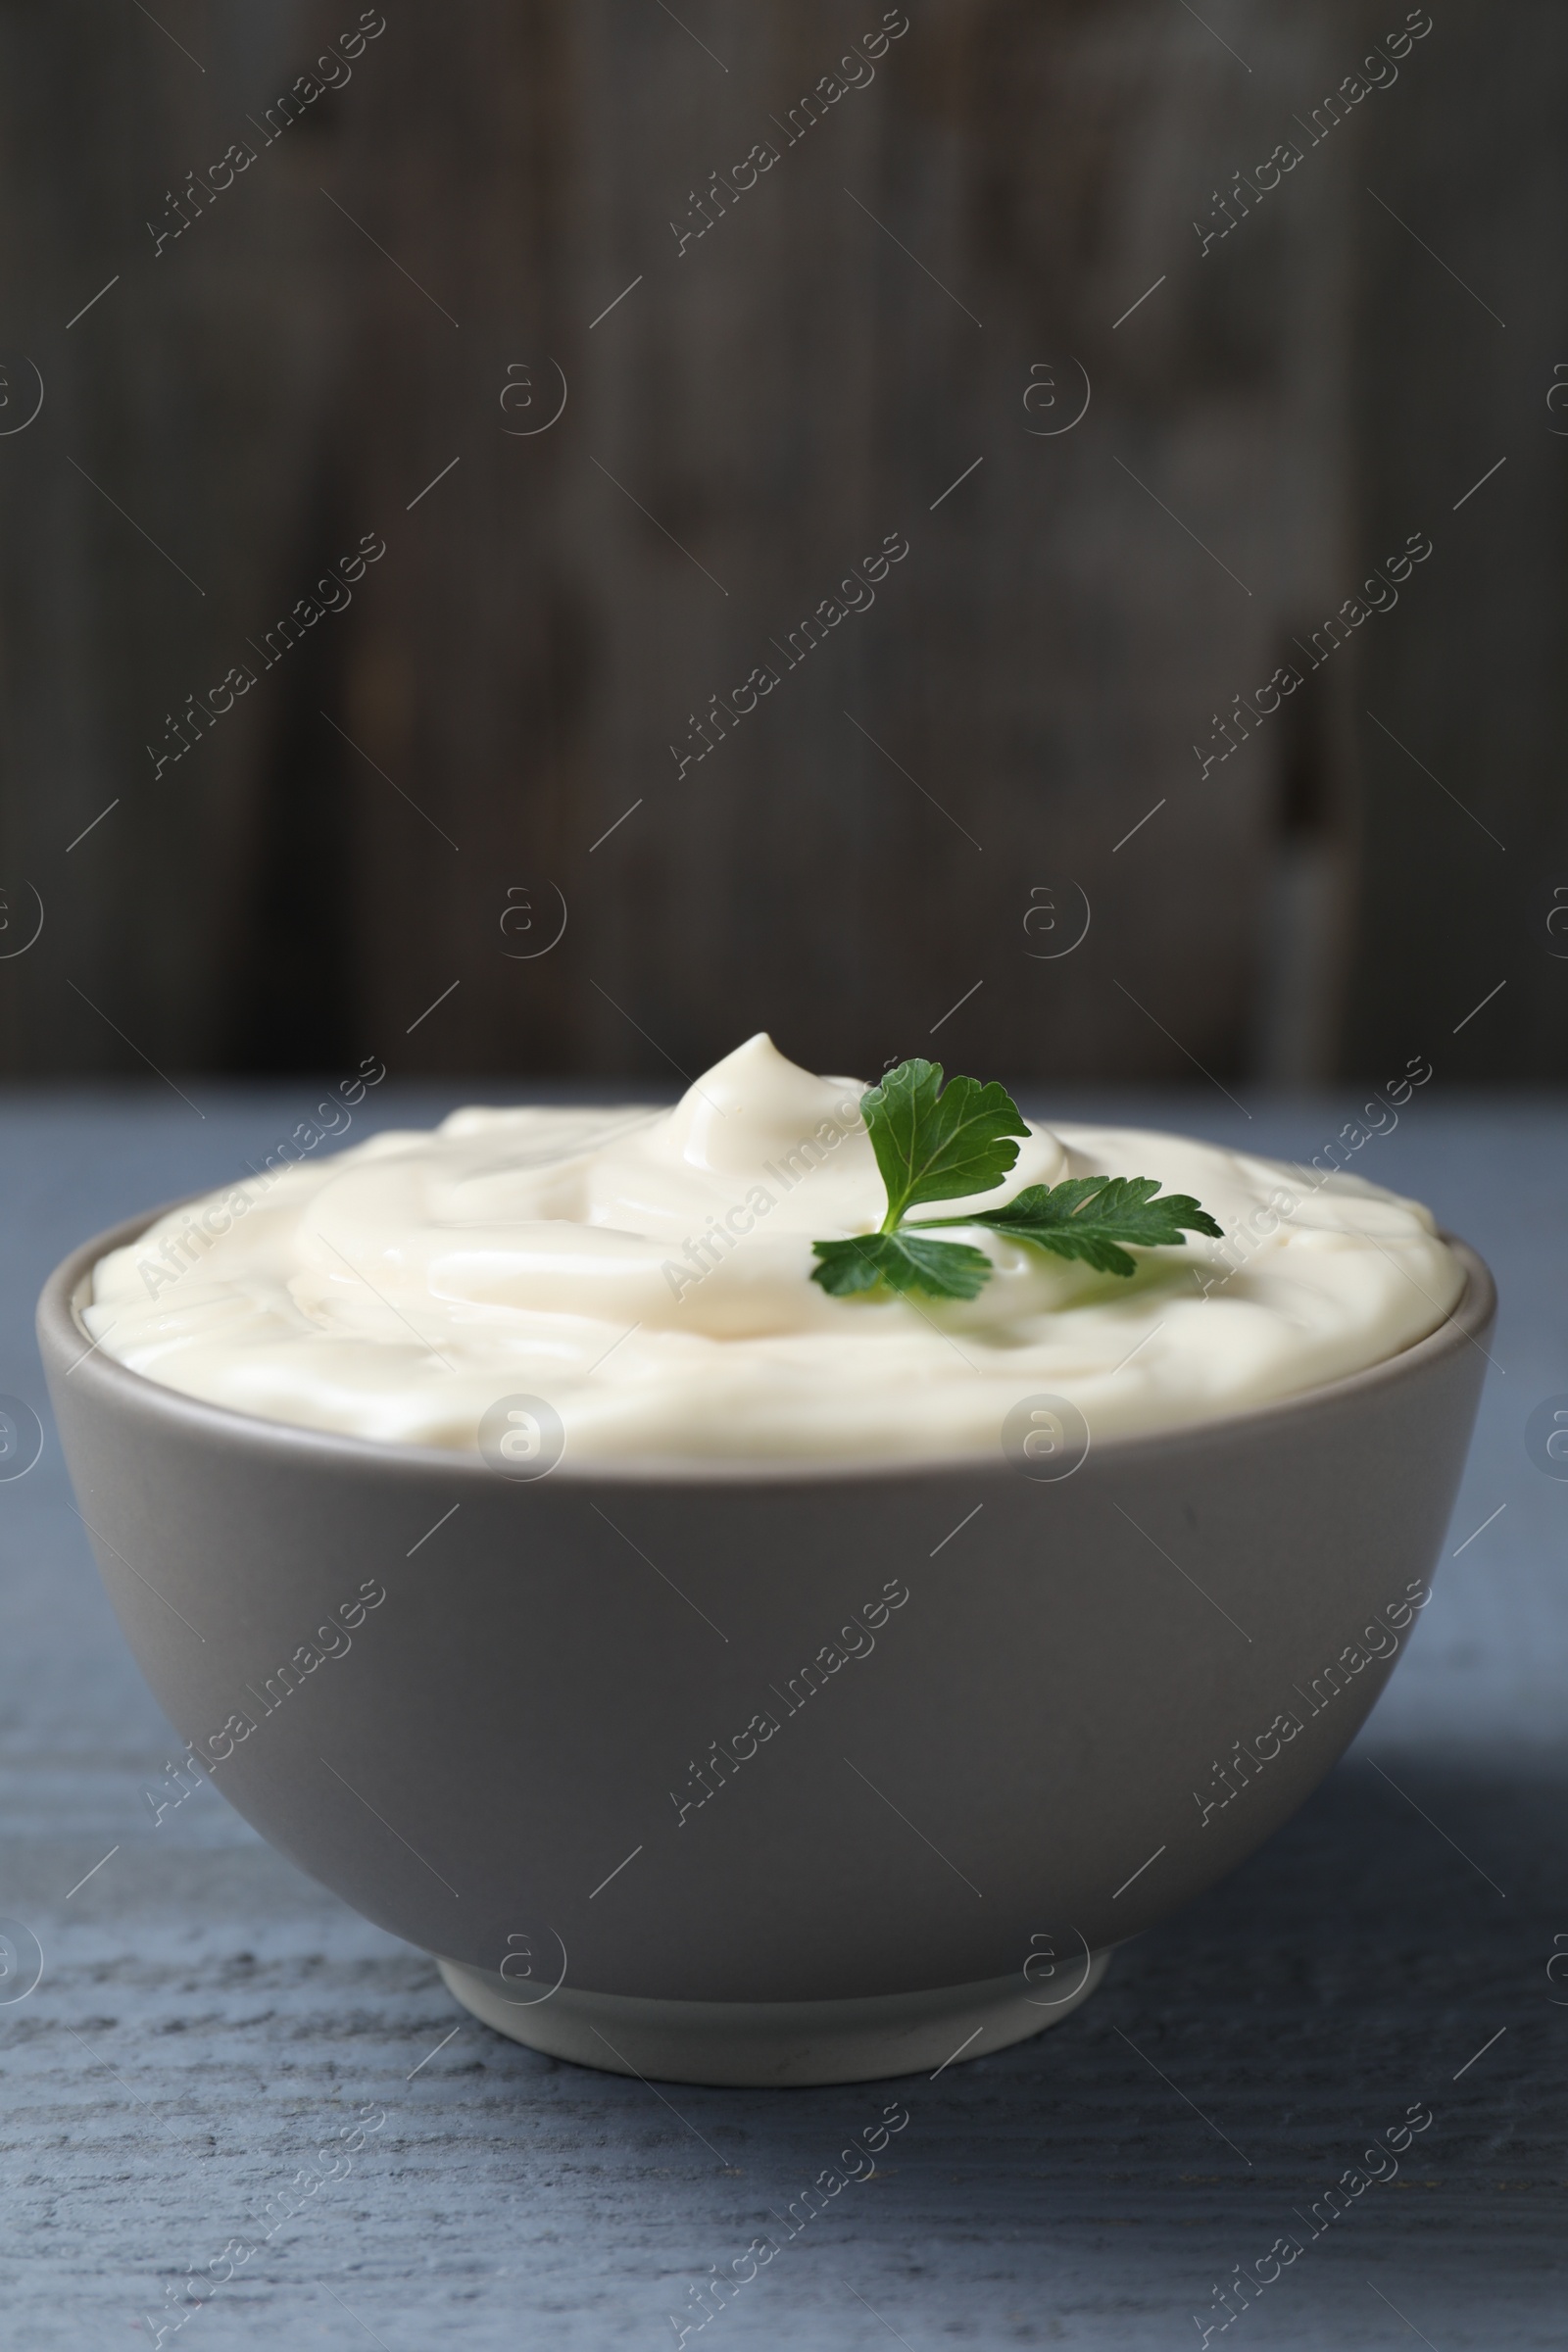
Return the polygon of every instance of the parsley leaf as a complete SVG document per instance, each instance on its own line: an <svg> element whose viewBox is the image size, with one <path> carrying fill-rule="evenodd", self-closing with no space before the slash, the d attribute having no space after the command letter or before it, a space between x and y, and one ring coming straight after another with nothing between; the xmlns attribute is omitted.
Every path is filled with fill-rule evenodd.
<svg viewBox="0 0 1568 2352"><path fill-rule="evenodd" d="M841 1298L885 1288L899 1294L916 1293L968 1299L976 1297L993 1269L986 1253L974 1246L923 1239L908 1229L897 1234L880 1234L812 1244L819 1262L811 1277L832 1296Z"/></svg>
<svg viewBox="0 0 1568 2352"><path fill-rule="evenodd" d="M994 1269L987 1253L972 1245L925 1238L939 1227L977 1226L1125 1278L1138 1270L1129 1249L1184 1246L1186 1230L1222 1239L1222 1228L1189 1195L1160 1195L1158 1180L1098 1175L1028 1187L1003 1207L906 1224L906 1210L921 1203L969 1197L997 1188L1017 1162L1017 1139L1032 1132L1004 1087L959 1076L945 1084L942 1065L915 1058L903 1063L861 1097L860 1107L887 1194L887 1213L877 1233L813 1243L812 1280L834 1298L891 1293L966 1299L976 1298Z"/></svg>
<svg viewBox="0 0 1568 2352"><path fill-rule="evenodd" d="M1004 1087L959 1076L944 1087L943 1065L913 1058L896 1067L881 1084L861 1096L861 1109L888 1196L888 1210L881 1232L891 1234L907 1208L924 1202L958 1198L994 1189L1015 1165L1018 1147L1004 1138L1027 1138L1030 1130Z"/></svg>
<svg viewBox="0 0 1568 2352"><path fill-rule="evenodd" d="M1137 1265L1122 1245L1145 1247L1183 1246L1183 1228L1222 1239L1222 1228L1189 1195L1160 1195L1157 1179L1093 1176L1027 1188L1005 1206L961 1219L930 1220L929 1224L973 1224L1044 1249L1065 1258L1082 1260L1101 1271L1131 1277Z"/></svg>

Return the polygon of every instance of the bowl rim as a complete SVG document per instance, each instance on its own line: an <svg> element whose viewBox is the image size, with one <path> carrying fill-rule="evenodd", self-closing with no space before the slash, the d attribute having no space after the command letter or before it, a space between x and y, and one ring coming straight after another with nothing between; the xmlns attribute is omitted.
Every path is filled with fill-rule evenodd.
<svg viewBox="0 0 1568 2352"><path fill-rule="evenodd" d="M51 1272L38 1298L35 1327L46 1367L85 1338L89 1348L59 1370L62 1380L84 1375L83 1390L105 1405L152 1415L226 1445L396 1478L439 1474L490 1491L642 1486L691 1490L787 1488L999 1480L1018 1478L1001 1453L865 1460L788 1456L758 1457L614 1456L573 1463L565 1453L546 1479L519 1482L502 1479L478 1453L373 1439L273 1419L195 1397L99 1352L77 1315L84 1284L101 1258L135 1240L170 1211L209 1199L208 1190L138 1213L77 1245ZM1085 1460L1151 1461L1201 1443L1250 1434L1264 1442L1270 1429L1401 1382L1437 1359L1471 1345L1493 1362L1481 1340L1494 1319L1498 1296L1491 1270L1471 1245L1441 1226L1438 1235L1457 1256L1466 1278L1456 1302L1432 1331L1370 1366L1259 1404L1153 1430L1094 1440Z"/></svg>

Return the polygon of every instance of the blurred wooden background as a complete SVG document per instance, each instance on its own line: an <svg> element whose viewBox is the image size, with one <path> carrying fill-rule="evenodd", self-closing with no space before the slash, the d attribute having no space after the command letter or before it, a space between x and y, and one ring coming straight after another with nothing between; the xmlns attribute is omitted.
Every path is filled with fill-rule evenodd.
<svg viewBox="0 0 1568 2352"><path fill-rule="evenodd" d="M584 0L388 9L347 80L264 146L268 108L362 19L351 0L167 0L159 12L0 0L2 647L4 956L46 911L37 945L0 963L0 1061L13 1074L321 1069L375 1052L397 1072L692 1073L758 1026L815 1066L869 1072L908 1051L1016 1076L1292 1081L1388 1073L1423 1052L1446 1079L1560 1075L1568 970L1546 921L1568 866L1562 788L1565 414L1547 410L1563 318L1568 18L1544 5L1444 7L1386 87L1311 147L1305 120L1404 10L1137 0L910 0L908 29L791 145L788 115L883 14L817 0ZM1434 554L1249 744L1203 775L1195 748L1415 531ZM247 651L367 532L387 552L271 669ZM796 669L774 649L891 533L909 553ZM1192 223L1289 137L1303 162L1206 256ZM169 719L249 659L257 686L155 778ZM781 683L699 764L692 719L767 661ZM683 249L677 240L760 139L780 160ZM257 161L220 193L210 167L245 138ZM189 229L153 252L193 171Z"/></svg>

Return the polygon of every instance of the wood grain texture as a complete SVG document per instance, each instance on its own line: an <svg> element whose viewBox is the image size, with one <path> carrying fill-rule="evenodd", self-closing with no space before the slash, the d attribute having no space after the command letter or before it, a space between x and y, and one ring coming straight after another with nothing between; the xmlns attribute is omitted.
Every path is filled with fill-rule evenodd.
<svg viewBox="0 0 1568 2352"><path fill-rule="evenodd" d="M613 0L393 13L344 88L318 100L155 262L146 223L359 15L316 0L114 21L72 1L1 11L9 317L49 385L44 416L1 450L5 741L17 785L0 819L4 887L43 892L45 939L0 974L0 1060L13 1070L320 1066L373 1048L406 1071L692 1071L760 1025L812 1064L865 1070L919 1048L1035 1075L1313 1079L1428 1045L1457 985L1449 907L1480 983L1550 903L1561 599L1546 391L1554 315L1543 241L1561 207L1553 124L1568 37L1546 9L1446 21L1330 136L1308 123L1385 22L1361 0L1326 0L1284 21L1249 0L1209 23L1155 0L928 0L860 86L805 108L882 11ZM1387 550L1444 511L1442 549L1398 612L1368 624L1280 715L1205 773L1199 751ZM167 714L220 677L368 530L388 555L187 757L152 776ZM1555 1066L1562 973L1536 950L1511 982L1506 1068ZM910 552L805 659L780 649L889 532ZM1285 137L1302 161L1208 251L1195 225ZM1504 335L1364 193L1370 182L1463 273L1528 323ZM1372 710L1510 842L1506 881L1489 842L1367 721ZM1490 493L1450 516L1447 476L1474 478L1528 414L1534 438ZM702 717L765 662L779 682L700 760ZM1071 956L1039 958L1082 891L1094 919ZM557 890L569 909L561 947L532 962L506 952L541 936ZM764 140L778 159L738 196L736 166ZM1491 1068L1483 1031L1462 1033L1455 1067ZM118 268L122 282L73 328L64 322ZM67 169L59 125L90 126Z"/></svg>
<svg viewBox="0 0 1568 2352"><path fill-rule="evenodd" d="M393 557L379 591L396 609L368 642L354 707L388 774L414 777L465 853L434 873L418 826L378 824L358 900L367 965L406 960L401 910L436 894L414 947L421 1004L462 968L462 1006L417 1041L426 1062L692 1069L762 1024L805 1057L867 1067L920 1043L978 981L986 993L946 1035L1028 1070L1169 1067L1176 1051L1138 1007L1182 969L1175 1028L1199 1058L1235 1063L1257 967L1272 816L1266 764L1198 796L1192 738L1242 682L1268 676L1285 622L1328 564L1327 452L1286 473L1331 401L1317 328L1336 178L1323 173L1290 223L1259 222L1252 257L1216 294L1187 221L1168 220L1177 190L1207 196L1215 140L1236 138L1236 69L1197 31L1150 10L939 10L808 131L789 110L843 47L836 11L757 12L726 26L728 74L652 19L584 8L565 32L520 18L506 42L475 20L453 85L464 122L430 124L419 45L404 46L376 89L399 113L367 133L370 158L431 139L485 154L494 109L525 122L524 88L546 79L578 93L549 154L555 195L516 193L552 229L516 272L515 238L480 231L459 253L419 172L399 177L389 242L457 313L503 313L509 268L535 293L538 333L577 388L562 426L536 443L458 429L452 334L393 277L381 289L383 366L397 344L452 431L424 444L430 469L463 445L463 467L416 512L414 560ZM505 859L559 880L573 909L568 939L547 966L508 971L495 953ZM792 632L891 531L910 554L805 659ZM1071 963L1030 962L1032 891L1087 891L1097 922ZM684 248L669 227L702 220L690 198L763 136L779 150L770 172ZM706 753L693 725L763 662L780 680L758 710ZM416 475L396 409L379 419L377 513ZM1242 121L1278 104L1304 44L1291 40ZM1113 846L1157 799L1179 810L1116 866ZM1169 280L1118 343L1113 320L1162 272ZM1289 308L1272 291L1285 268L1306 288ZM584 323L641 271L643 280L595 327Z"/></svg>
<svg viewBox="0 0 1568 2352"><path fill-rule="evenodd" d="M1420 1033L1452 1076L1472 1082L1562 1073L1568 1047L1568 943L1547 917L1568 900L1568 821L1559 752L1568 718L1568 674L1561 657L1567 416L1547 399L1568 356L1568 316L1560 270L1545 265L1536 241L1540 222L1559 238L1568 210L1568 163L1557 129L1568 82L1568 26L1559 11L1526 6L1499 22L1475 9L1457 12L1443 42L1429 41L1432 104L1390 115L1386 171L1399 192L1366 175L1403 218L1396 221L1368 199L1357 224L1359 305L1367 361L1358 420L1369 526L1379 545L1405 515L1425 515L1437 548L1408 627L1370 636L1356 716L1366 773L1364 873L1346 1051L1372 1067ZM1504 120L1509 127L1487 168L1485 205L1454 205L1454 185ZM1470 1010L1505 980L1504 994L1467 1024Z"/></svg>

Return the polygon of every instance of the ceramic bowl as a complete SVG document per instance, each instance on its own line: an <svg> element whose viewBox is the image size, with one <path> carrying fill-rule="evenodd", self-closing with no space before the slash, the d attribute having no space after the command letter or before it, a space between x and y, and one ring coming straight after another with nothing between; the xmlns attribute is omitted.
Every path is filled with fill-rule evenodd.
<svg viewBox="0 0 1568 2352"><path fill-rule="evenodd" d="M614 2070L701 2082L800 2083L871 2079L991 2052L1064 2018L1094 1989L1112 1946L1154 1926L1251 1854L1314 1789L1354 1736L1418 1620L1467 1452L1495 1298L1486 1266L1458 1242L1467 1287L1441 1328L1392 1359L1291 1399L1167 1433L1074 1446L1072 1414L1024 1398L1004 1452L953 1467L593 1465L457 1455L296 1428L195 1401L106 1357L79 1322L94 1263L151 1222L144 1216L83 1244L50 1278L39 1306L39 1336L64 1450L113 1605L156 1697L227 1799L277 1848L375 1923L435 1956L455 1996L499 2031L553 2054Z"/></svg>

